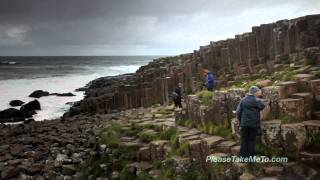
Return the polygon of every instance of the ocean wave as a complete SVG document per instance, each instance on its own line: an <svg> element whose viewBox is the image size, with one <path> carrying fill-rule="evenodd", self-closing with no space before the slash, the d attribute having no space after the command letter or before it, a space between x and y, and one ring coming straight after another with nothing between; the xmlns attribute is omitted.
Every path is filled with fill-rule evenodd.
<svg viewBox="0 0 320 180"><path fill-rule="evenodd" d="M1 60L0 65L12 65L19 64L17 62L13 61L2 61Z"/></svg>

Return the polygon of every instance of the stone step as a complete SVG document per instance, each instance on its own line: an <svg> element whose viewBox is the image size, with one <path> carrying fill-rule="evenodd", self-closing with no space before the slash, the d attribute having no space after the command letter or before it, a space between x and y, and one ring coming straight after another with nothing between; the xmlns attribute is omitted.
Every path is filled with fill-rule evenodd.
<svg viewBox="0 0 320 180"><path fill-rule="evenodd" d="M314 97L312 93L310 92L303 92L299 93L296 93L291 95L290 97L296 99L302 99L304 100L304 104L305 114L306 118L309 119L311 118L311 113L313 109L314 99Z"/></svg>
<svg viewBox="0 0 320 180"><path fill-rule="evenodd" d="M231 148L237 145L237 143L233 141L223 141L217 145L215 150L226 153L229 153L227 154L231 153Z"/></svg>
<svg viewBox="0 0 320 180"><path fill-rule="evenodd" d="M320 153L315 153L303 151L304 152L300 152L299 155L301 156L299 156L301 161L305 162L314 163L318 163L320 160Z"/></svg>
<svg viewBox="0 0 320 180"><path fill-rule="evenodd" d="M223 138L219 136L210 136L205 138L201 139L204 141L205 141L209 149L213 149L216 148L217 145L223 141L224 141L224 138Z"/></svg>
<svg viewBox="0 0 320 180"><path fill-rule="evenodd" d="M304 124L306 128L308 134L319 134L320 132L320 120L309 120L307 121L303 121L302 124Z"/></svg>
<svg viewBox="0 0 320 180"><path fill-rule="evenodd" d="M301 161L305 163L311 164L315 164L319 163L320 159L320 153L315 153L307 152L303 151L305 152L301 152L299 153L300 157L299 155Z"/></svg>
<svg viewBox="0 0 320 180"><path fill-rule="evenodd" d="M284 82L281 82L277 85L280 86L280 95L279 93L280 99L282 99L286 98L293 94L298 92L298 83L294 81L288 81Z"/></svg>
<svg viewBox="0 0 320 180"><path fill-rule="evenodd" d="M304 106L305 106L304 100L300 98L296 99L291 98L287 98L285 99L281 99L279 102L280 111L281 115L285 116L289 116L292 117L292 122L293 121L303 121L305 118L306 113L305 110ZM291 119L289 120L290 122L291 120Z"/></svg>
<svg viewBox="0 0 320 180"><path fill-rule="evenodd" d="M181 132L185 132L189 131L189 128L182 126L177 126L178 131Z"/></svg>
<svg viewBox="0 0 320 180"><path fill-rule="evenodd" d="M306 91L311 91L310 86L310 81L316 78L315 75L311 74L298 74L293 77L293 78L298 84L298 90L299 92Z"/></svg>

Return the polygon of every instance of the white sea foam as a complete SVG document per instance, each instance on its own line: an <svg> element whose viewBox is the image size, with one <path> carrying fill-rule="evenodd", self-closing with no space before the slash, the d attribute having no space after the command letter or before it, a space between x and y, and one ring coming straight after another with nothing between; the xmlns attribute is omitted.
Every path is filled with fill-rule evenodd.
<svg viewBox="0 0 320 180"><path fill-rule="evenodd" d="M17 99L28 102L34 99L27 96L35 90L43 90L48 91L51 93L62 93L71 92L77 96L70 97L62 97L52 96L42 97L38 99L40 101L42 110L38 111L36 115L34 115L34 119L38 121L41 120L48 120L60 117L63 113L69 109L70 105L65 104L68 102L72 102L80 100L83 98L83 92L75 92L74 90L80 87L82 87L90 81L99 77L106 76L110 76L122 74L127 73L132 73L136 71L141 65L122 65L118 66L102 67L96 69L94 73L85 75L77 74L44 78L26 79L2 80L0 82L0 110L2 110L10 107L8 103L12 100Z"/></svg>

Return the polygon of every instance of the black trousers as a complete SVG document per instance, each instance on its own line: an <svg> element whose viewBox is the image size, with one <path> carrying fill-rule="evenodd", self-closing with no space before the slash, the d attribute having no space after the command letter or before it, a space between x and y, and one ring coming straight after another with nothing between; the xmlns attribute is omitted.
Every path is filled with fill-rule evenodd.
<svg viewBox="0 0 320 180"><path fill-rule="evenodd" d="M174 99L175 108L176 107L182 108L181 99L182 98L176 98L178 99Z"/></svg>
<svg viewBox="0 0 320 180"><path fill-rule="evenodd" d="M213 87L209 87L208 85L207 90L209 91L213 91Z"/></svg>
<svg viewBox="0 0 320 180"><path fill-rule="evenodd" d="M258 131L258 127L241 127L241 139L240 156L243 157L247 157L254 156L255 154L255 150L256 138Z"/></svg>

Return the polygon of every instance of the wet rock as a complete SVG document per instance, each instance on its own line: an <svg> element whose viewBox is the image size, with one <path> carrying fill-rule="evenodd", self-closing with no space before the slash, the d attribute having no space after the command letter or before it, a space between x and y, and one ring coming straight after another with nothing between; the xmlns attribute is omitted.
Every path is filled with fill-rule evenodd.
<svg viewBox="0 0 320 180"><path fill-rule="evenodd" d="M24 102L20 100L14 100L10 101L9 105L13 107L18 106L20 106L24 104L26 102Z"/></svg>
<svg viewBox="0 0 320 180"><path fill-rule="evenodd" d="M53 93L49 95L63 96L66 97L75 96L77 96L72 93L71 92L67 93Z"/></svg>
<svg viewBox="0 0 320 180"><path fill-rule="evenodd" d="M8 122L12 122L23 121L24 119L24 115L21 111L14 108L8 108L8 109L1 111L0 112L0 123Z"/></svg>
<svg viewBox="0 0 320 180"><path fill-rule="evenodd" d="M21 106L20 110L23 114L24 116L28 118L29 117L30 117L36 113L35 111L37 110L41 110L41 106L39 101L38 100L34 100L29 102L28 103L23 105L24 106Z"/></svg>
<svg viewBox="0 0 320 180"><path fill-rule="evenodd" d="M51 94L49 92L41 90L37 90L33 92L29 95L29 97L38 98L45 96L49 96Z"/></svg>

